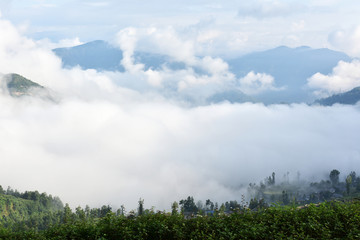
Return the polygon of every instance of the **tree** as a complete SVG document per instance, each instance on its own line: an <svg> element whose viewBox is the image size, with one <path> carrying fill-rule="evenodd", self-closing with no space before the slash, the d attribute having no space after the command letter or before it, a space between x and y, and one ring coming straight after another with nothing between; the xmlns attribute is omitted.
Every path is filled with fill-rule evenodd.
<svg viewBox="0 0 360 240"><path fill-rule="evenodd" d="M126 206L122 205L120 206L121 210L121 215L123 215L124 216L126 212L125 207Z"/></svg>
<svg viewBox="0 0 360 240"><path fill-rule="evenodd" d="M214 203L209 199L207 200L206 201L205 205L207 210L209 210L209 208L212 212L214 209Z"/></svg>
<svg viewBox="0 0 360 240"><path fill-rule="evenodd" d="M355 185L356 180L357 178L356 177L356 173L353 171L351 171L349 175L350 176L351 176L352 181L351 185Z"/></svg>
<svg viewBox="0 0 360 240"><path fill-rule="evenodd" d="M174 201L171 207L172 209L172 215L177 215L178 213L179 204L175 201Z"/></svg>
<svg viewBox="0 0 360 240"><path fill-rule="evenodd" d="M79 206L76 208L76 213L75 211L77 218L78 219L82 221L85 221L86 217L86 214L84 210Z"/></svg>
<svg viewBox="0 0 360 240"><path fill-rule="evenodd" d="M107 205L103 205L100 210L100 217L104 217L109 213L110 213L112 209L111 206Z"/></svg>
<svg viewBox="0 0 360 240"><path fill-rule="evenodd" d="M86 205L85 209L85 213L87 220L90 216L90 214L91 210L89 206L90 205Z"/></svg>
<svg viewBox="0 0 360 240"><path fill-rule="evenodd" d="M286 205L290 203L289 196L287 192L288 191L283 190L282 193L282 200L284 205Z"/></svg>
<svg viewBox="0 0 360 240"><path fill-rule="evenodd" d="M275 185L275 172L273 172L272 175L272 185Z"/></svg>
<svg viewBox="0 0 360 240"><path fill-rule="evenodd" d="M219 212L223 214L224 213L225 213L226 208L223 202L220 207Z"/></svg>
<svg viewBox="0 0 360 240"><path fill-rule="evenodd" d="M64 208L63 222L65 223L69 223L72 222L73 218L73 214L71 208L70 208L68 203L67 202Z"/></svg>
<svg viewBox="0 0 360 240"><path fill-rule="evenodd" d="M339 182L339 178L340 172L337 170L335 169L331 171L329 176L333 186L337 185Z"/></svg>
<svg viewBox="0 0 360 240"><path fill-rule="evenodd" d="M350 187L352 183L352 176L350 175L348 175L346 179L346 189L348 196L350 193Z"/></svg>
<svg viewBox="0 0 360 240"><path fill-rule="evenodd" d="M138 204L138 214L139 216L143 215L144 211L144 205L143 207L144 201L144 200L140 198L138 202L139 206Z"/></svg>
<svg viewBox="0 0 360 240"><path fill-rule="evenodd" d="M180 200L179 203L181 207L182 212L187 213L191 213L196 214L198 210L198 209L194 201L194 198L189 196L188 197L187 199Z"/></svg>
<svg viewBox="0 0 360 240"><path fill-rule="evenodd" d="M260 209L268 207L268 206L265 201L264 199L259 199L258 201L255 197L254 199L251 199L249 205L249 209L253 210L256 209Z"/></svg>

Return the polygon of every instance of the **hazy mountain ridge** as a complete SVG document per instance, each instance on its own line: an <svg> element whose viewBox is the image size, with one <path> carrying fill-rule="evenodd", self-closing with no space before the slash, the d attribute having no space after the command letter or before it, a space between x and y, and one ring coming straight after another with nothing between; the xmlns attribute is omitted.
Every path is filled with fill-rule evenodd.
<svg viewBox="0 0 360 240"><path fill-rule="evenodd" d="M114 46L103 40L96 40L84 44L72 47L53 49L53 52L62 59L63 65L65 67L72 67L79 66L83 69L94 69L98 71L115 71L124 72L125 70L120 61L123 59L123 52L121 49ZM185 68L185 65L179 62L172 61L170 57L165 55L159 54L135 51L134 56L134 63L143 63L146 70L150 68L155 69L159 69L162 65L167 64L168 67L172 69L181 69Z"/></svg>
<svg viewBox="0 0 360 240"><path fill-rule="evenodd" d="M108 43L104 41L100 40L89 42L84 44L72 47L64 48L57 48L52 50L57 56L61 57L64 67L72 67L79 66L84 69L95 69L99 71L107 70L108 71L119 71L123 72L124 70L123 66L120 63L123 57L123 54L121 50L112 46Z"/></svg>
<svg viewBox="0 0 360 240"><path fill-rule="evenodd" d="M355 88L354 88L351 90L343 93L337 94L335 94L329 97L316 100L314 103L326 106L331 106L334 104L346 104L351 105L355 104L360 101L360 86Z"/></svg>
<svg viewBox="0 0 360 240"><path fill-rule="evenodd" d="M351 61L352 59L344 53L324 48L320 49L314 49L305 46L294 48L290 48L285 46L281 46L276 48L264 51L252 53L230 59L223 59L229 66L229 71L236 75L236 79L241 79L251 72L268 74L274 78L274 89L278 89L277 91L267 90L254 94L249 95L245 94L236 84L232 87L240 89L227 89L227 91L217 92L212 96L208 97L209 103L222 101L239 102L253 101L252 99L266 104L281 103L298 103L305 102L310 103L316 100L315 96L312 94L312 90L307 87L307 79L316 73L329 74L339 61ZM64 67L72 67L79 66L84 69L95 69L99 71L115 71L124 72L125 70L121 63L123 56L123 51L102 40L98 40L73 47L53 49L54 53L62 59ZM167 69L175 70L186 69L186 63L174 61L171 57L166 55L135 51L134 56L134 62L144 64L144 69L161 70L165 65ZM200 75L206 74L195 67L194 71ZM238 92L236 97L234 97L234 91Z"/></svg>
<svg viewBox="0 0 360 240"><path fill-rule="evenodd" d="M282 46L276 48L260 52L256 52L228 60L230 70L238 77L244 77L247 73L251 71L269 74L275 78L275 87L285 87L286 89L282 91L277 91L275 94L271 92L265 92L256 97L263 102L275 103L284 102L292 103L293 102L311 102L315 100L310 90L306 87L307 79L316 73L329 74L339 61L352 61L350 57L343 53L324 48L320 49L314 49L305 46L294 48Z"/></svg>

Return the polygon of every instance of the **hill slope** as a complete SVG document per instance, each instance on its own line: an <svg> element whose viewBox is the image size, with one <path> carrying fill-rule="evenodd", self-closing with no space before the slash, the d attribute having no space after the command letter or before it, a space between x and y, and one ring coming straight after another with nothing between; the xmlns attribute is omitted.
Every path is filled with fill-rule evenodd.
<svg viewBox="0 0 360 240"><path fill-rule="evenodd" d="M58 48L53 50L54 53L61 58L64 66L67 67L74 67L78 65L84 69L95 69L99 71L105 70L110 71L124 71L123 66L119 64L123 57L122 51L112 46L105 41L97 40L98 41L89 42L78 46L66 48Z"/></svg>
<svg viewBox="0 0 360 240"><path fill-rule="evenodd" d="M37 191L28 191L21 193L8 188L5 192L0 185L0 225L10 228L14 228L30 226L35 226L39 229L43 229L49 226L49 224L55 223L61 215L61 213L64 207L62 201L57 197L53 197L44 193L40 193ZM55 212L59 214L54 215Z"/></svg>
<svg viewBox="0 0 360 240"><path fill-rule="evenodd" d="M0 79L2 83L2 87L4 92L6 92L11 96L16 98L25 97L23 96L39 97L45 100L49 100L55 102L56 102L55 94L45 87L22 76L18 74L14 73L10 73L10 74L3 75Z"/></svg>
<svg viewBox="0 0 360 240"><path fill-rule="evenodd" d="M326 106L332 106L332 105L337 103L340 104L356 104L359 100L360 102L360 87L357 87L349 91L339 94L335 94L329 97L320 99L315 101L315 104L318 104Z"/></svg>
<svg viewBox="0 0 360 240"><path fill-rule="evenodd" d="M14 97L18 97L26 95L32 95L32 90L41 90L45 89L44 87L18 74L12 73L13 74L8 74L4 76L5 82L6 80L6 85L10 95Z"/></svg>

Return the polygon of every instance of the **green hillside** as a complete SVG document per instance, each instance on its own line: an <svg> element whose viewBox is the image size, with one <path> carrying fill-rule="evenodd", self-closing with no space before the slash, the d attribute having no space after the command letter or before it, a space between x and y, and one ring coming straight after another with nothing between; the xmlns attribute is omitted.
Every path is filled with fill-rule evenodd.
<svg viewBox="0 0 360 240"><path fill-rule="evenodd" d="M5 78L7 82L7 87L11 96L18 97L26 95L32 95L30 90L39 89L44 89L44 87L18 74L13 73L5 75Z"/></svg>
<svg viewBox="0 0 360 240"><path fill-rule="evenodd" d="M0 185L0 226L2 226L11 229L22 229L26 230L31 228L44 229L53 223L57 222L56 215L57 212L62 212L63 208L63 204L58 197L53 197L44 193L40 193L37 191L28 191L21 193L15 190L15 191L9 188L5 192Z"/></svg>

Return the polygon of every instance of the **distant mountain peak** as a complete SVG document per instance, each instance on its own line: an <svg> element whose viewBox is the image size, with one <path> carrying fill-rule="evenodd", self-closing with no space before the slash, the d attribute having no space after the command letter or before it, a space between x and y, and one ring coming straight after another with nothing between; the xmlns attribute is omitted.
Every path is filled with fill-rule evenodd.
<svg viewBox="0 0 360 240"><path fill-rule="evenodd" d="M268 49L271 50L277 50L286 49L290 49L290 48L284 45L279 45L281 46L276 47L273 49Z"/></svg>
<svg viewBox="0 0 360 240"><path fill-rule="evenodd" d="M52 50L57 56L61 57L64 67L73 68L71 67L79 66L84 69L95 69L99 71L124 71L123 67L120 63L123 57L123 54L121 50L111 45L107 42L102 40L97 40L90 42L86 43L72 47L64 48L57 48Z"/></svg>

